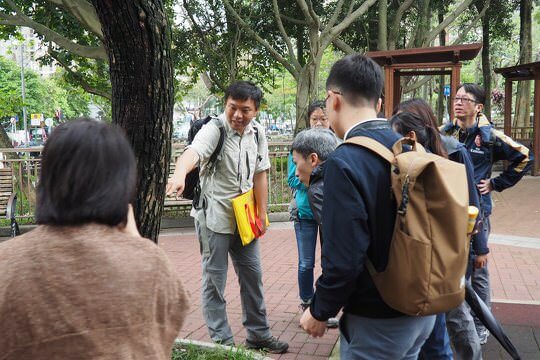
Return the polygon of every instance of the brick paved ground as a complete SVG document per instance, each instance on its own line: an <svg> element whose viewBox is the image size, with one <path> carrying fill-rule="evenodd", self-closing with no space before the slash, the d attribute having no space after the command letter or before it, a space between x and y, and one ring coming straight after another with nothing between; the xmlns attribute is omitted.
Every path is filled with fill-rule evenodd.
<svg viewBox="0 0 540 360"><path fill-rule="evenodd" d="M489 259L492 283L492 297L495 302L510 303L516 302L533 304L528 310L518 309L518 313L538 314L540 302L540 178L526 178L519 185L502 193L495 193L494 198L496 206L492 218L493 233L497 235L496 239L505 239L506 234L511 243L515 237L528 237L530 247L502 245L495 243L490 244L491 253ZM272 356L276 359L327 359L338 338L338 330L331 330L321 339L309 338L298 326L299 318L296 269L297 263L297 253L293 230L290 223L273 225L261 243L263 271L263 279L269 321L274 335L290 343L290 352L281 356ZM200 301L201 270L198 243L192 230L181 231L172 229L160 235L160 244L166 251L183 277L185 286L191 294L191 309L179 337L205 341L210 341L202 316ZM504 324L508 324L518 348L526 351L524 358L540 359L539 347L535 339L539 332L540 325L537 314L532 319L526 315L520 321L510 306L494 304L494 310ZM245 333L242 327L239 293L236 277L231 266L229 270L226 294L229 318L237 343L245 342ZM504 358L497 344L490 337L485 358ZM527 328L516 326L528 319Z"/></svg>
<svg viewBox="0 0 540 360"><path fill-rule="evenodd" d="M338 330L329 330L325 337L318 339L309 338L298 326L300 314L298 296L296 269L297 265L297 254L294 233L290 224L284 229L272 229L261 242L261 247L263 271L263 279L268 316L273 334L290 343L289 353L279 356L271 356L276 359L327 359L338 337ZM200 299L201 270L198 243L193 232L184 235L170 234L165 234L160 237L160 245L164 248L184 279L184 284L191 294L191 307L186 321L180 334L181 337L197 340L210 341L202 316ZM241 324L241 313L239 291L236 276L231 264L228 273L226 295L229 319L237 344L245 342L245 332Z"/></svg>

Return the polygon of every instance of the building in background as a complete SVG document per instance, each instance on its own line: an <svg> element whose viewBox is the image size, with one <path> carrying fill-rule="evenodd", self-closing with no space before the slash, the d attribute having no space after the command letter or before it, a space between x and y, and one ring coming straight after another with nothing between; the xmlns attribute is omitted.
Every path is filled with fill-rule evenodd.
<svg viewBox="0 0 540 360"><path fill-rule="evenodd" d="M25 69L30 69L44 77L49 77L56 71L56 67L54 64L48 65L43 65L36 59L38 59L46 54L45 46L38 38L32 29L21 26L20 31L24 40L21 44L21 39L11 38L8 40L0 40L0 56L13 61L20 65L21 65L21 45L23 46L23 60Z"/></svg>

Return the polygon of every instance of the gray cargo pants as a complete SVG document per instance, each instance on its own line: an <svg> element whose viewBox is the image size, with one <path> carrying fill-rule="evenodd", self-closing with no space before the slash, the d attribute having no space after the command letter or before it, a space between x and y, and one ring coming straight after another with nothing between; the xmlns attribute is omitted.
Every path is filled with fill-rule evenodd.
<svg viewBox="0 0 540 360"><path fill-rule="evenodd" d="M456 360L482 360L482 354L480 342L476 330L474 321L469 307L465 300L456 308L451 310L446 313L446 325L451 342L454 348L455 356Z"/></svg>
<svg viewBox="0 0 540 360"><path fill-rule="evenodd" d="M267 339L271 337L266 315L266 309L263 296L262 275L259 242L255 240L247 246L243 246L238 234L227 234L215 233L206 227L204 216L199 216L195 221L196 229L199 241L202 258L202 297L203 313L212 341L224 344L233 344L233 334L227 319L226 302L224 295L227 278L228 262L228 255L230 254L239 283L242 309L242 322L247 332L247 339L254 342Z"/></svg>
<svg viewBox="0 0 540 360"><path fill-rule="evenodd" d="M472 274L471 279L473 289L487 306L491 310L491 295L490 280L488 268L488 262L485 267L480 269L475 269ZM473 313L474 320L476 327L477 332L479 333L486 330L485 326L481 322ZM491 228L490 223L489 217L484 219L484 231L487 233L485 238L489 238Z"/></svg>

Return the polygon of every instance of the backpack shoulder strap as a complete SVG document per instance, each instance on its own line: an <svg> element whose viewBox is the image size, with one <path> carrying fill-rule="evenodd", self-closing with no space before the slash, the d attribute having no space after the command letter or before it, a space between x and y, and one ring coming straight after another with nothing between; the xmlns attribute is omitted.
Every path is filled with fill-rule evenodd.
<svg viewBox="0 0 540 360"><path fill-rule="evenodd" d="M371 138L363 136L358 136L347 139L344 143L348 143L364 147L372 151L378 155L383 158L391 164L393 164L395 158L394 153L385 146L379 142ZM365 265L367 269L371 276L377 274L375 267L369 257L366 257Z"/></svg>
<svg viewBox="0 0 540 360"><path fill-rule="evenodd" d="M392 164L395 157L393 152L379 142L371 138L363 136L358 136L347 139L344 143L348 143L353 144L367 148L380 156Z"/></svg>
<svg viewBox="0 0 540 360"><path fill-rule="evenodd" d="M225 137L225 129L222 122L219 118L214 118L214 116L211 120L218 128L220 132L220 135L217 146L212 154L209 159L209 163L215 163L220 153L224 143Z"/></svg>

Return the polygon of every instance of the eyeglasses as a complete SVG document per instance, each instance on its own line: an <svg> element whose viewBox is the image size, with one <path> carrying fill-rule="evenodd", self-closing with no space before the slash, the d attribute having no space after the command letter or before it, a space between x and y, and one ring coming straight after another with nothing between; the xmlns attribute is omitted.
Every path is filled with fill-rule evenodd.
<svg viewBox="0 0 540 360"><path fill-rule="evenodd" d="M465 97L455 97L453 100L453 102L458 103L456 102L469 103L476 103L478 102L473 99L472 99Z"/></svg>
<svg viewBox="0 0 540 360"><path fill-rule="evenodd" d="M339 95L343 96L343 93L341 91L333 90L326 90L337 95ZM330 94L328 94L324 101L326 105L326 103L327 101L330 96Z"/></svg>

